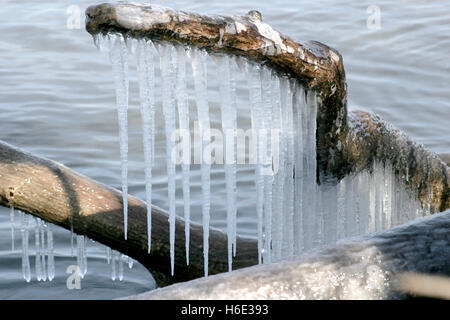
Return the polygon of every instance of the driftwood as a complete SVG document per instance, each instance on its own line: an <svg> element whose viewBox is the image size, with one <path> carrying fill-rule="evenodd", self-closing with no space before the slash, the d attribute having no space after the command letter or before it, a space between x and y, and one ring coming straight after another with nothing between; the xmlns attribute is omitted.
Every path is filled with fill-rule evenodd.
<svg viewBox="0 0 450 320"><path fill-rule="evenodd" d="M450 210L413 221L373 235L358 237L326 247L317 249L295 260L257 266L178 284L129 297L124 299L228 299L232 300L247 299L401 299L407 296L401 289L405 289L404 277L400 287L397 276L405 272L431 273L450 276ZM428 288L428 296L433 292L437 296L442 296L441 291Z"/></svg>
<svg viewBox="0 0 450 320"><path fill-rule="evenodd" d="M168 214L164 210L153 206L152 211L152 249L150 254L147 254L146 203L132 196L128 196L129 210L129 223L128 240L124 240L122 195L119 191L95 181L53 161L37 157L0 141L0 204L6 206L13 204L15 208L32 214L45 220L70 230L72 225L75 233L86 235L90 238L121 252L137 260L150 270L159 286L200 277L204 275L203 258L203 235L201 225L191 223L190 256L190 265L186 267L184 232L178 232L175 244L175 276L170 276L170 258ZM210 238L209 273L213 274L228 271L227 248L227 239L225 234L218 230L211 229ZM237 254L233 261L233 268L247 267L257 263L257 244L255 240L237 237ZM176 218L176 230L184 230L184 220Z"/></svg>

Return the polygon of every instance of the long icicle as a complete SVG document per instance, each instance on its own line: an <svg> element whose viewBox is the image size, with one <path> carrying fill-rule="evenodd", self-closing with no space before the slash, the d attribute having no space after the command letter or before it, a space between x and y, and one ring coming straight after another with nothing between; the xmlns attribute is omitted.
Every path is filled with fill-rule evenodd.
<svg viewBox="0 0 450 320"><path fill-rule="evenodd" d="M186 85L186 52L184 46L177 46L177 64L176 93L176 97L178 109L179 121L179 128L181 133L189 134L189 109ZM190 159L191 161L190 152L190 139L184 140L189 137L183 136L183 143L186 147L182 150L189 150L188 154L183 154L181 166L182 168L182 178L183 198L184 208L185 230L186 263L189 265L190 215Z"/></svg>
<svg viewBox="0 0 450 320"><path fill-rule="evenodd" d="M217 71L219 83L219 88L221 99L222 130L224 134L225 158L224 168L225 172L227 203L227 226L228 248L228 261L229 271L232 271L232 265L233 245L235 245L236 221L235 222L236 210L236 149L235 138L237 123L237 114L236 107L234 103L235 99L235 93L232 86L233 79L232 72L232 66L229 56L217 56L215 59L217 66Z"/></svg>
<svg viewBox="0 0 450 320"><path fill-rule="evenodd" d="M262 264L263 234L263 225L262 227L263 214L264 180L262 175L261 150L261 144L260 133L262 122L262 99L260 75L260 66L245 62L244 65L244 71L247 76L247 80L249 89L249 96L251 111L251 126L254 133L255 142L254 143L256 147L249 151L254 153L252 158L256 159L255 181L256 191L257 232L258 236L258 263Z"/></svg>
<svg viewBox="0 0 450 320"><path fill-rule="evenodd" d="M285 147L285 133L282 127L281 95L279 77L272 75L272 88L273 93L272 97L273 117L273 134L278 135L278 142L272 143L274 161L273 164L274 178L272 212L272 230L271 235L272 245L271 260L276 261L281 259L282 231L282 226L284 194L283 190L285 175L284 165Z"/></svg>
<svg viewBox="0 0 450 320"><path fill-rule="evenodd" d="M175 132L176 128L175 91L175 81L174 77L176 64L174 58L174 47L170 44L159 44L160 64L162 79L162 81L163 115L164 113L166 136L166 162L168 178L169 217L170 233L170 245L171 267L171 274L173 275L174 271L175 249L175 223L176 205L175 201L176 173L175 161L172 158L172 151L175 145L172 136Z"/></svg>
<svg viewBox="0 0 450 320"><path fill-rule="evenodd" d="M42 276L42 267L41 254L41 250L40 243L41 245L40 236L40 222L39 224L40 219L36 217L35 222L35 263L36 277L39 282L43 279Z"/></svg>
<svg viewBox="0 0 450 320"><path fill-rule="evenodd" d="M21 212L21 224L22 246L22 275L26 282L30 282L31 278L30 264L29 257L29 250L28 252L29 244L29 234L28 229L29 219L28 215L23 212Z"/></svg>
<svg viewBox="0 0 450 320"><path fill-rule="evenodd" d="M210 128L209 107L207 97L207 80L206 53L195 47L190 51L191 55L191 63L193 72L198 118L202 140L202 157L201 168L202 192L202 208L203 236L204 270L205 277L208 275L208 262L209 240L210 206L210 173L211 169L210 158L211 155L203 153L205 149L210 142Z"/></svg>
<svg viewBox="0 0 450 320"><path fill-rule="evenodd" d="M128 117L127 113L128 107L128 90L129 86L128 71L128 55L126 43L122 35L118 35L112 38L113 43L111 45L110 58L112 65L116 89L116 100L118 113L119 133L120 154L121 162L121 176L122 184L123 202L124 224L124 236L127 240L128 220L128 186L127 182L128 170Z"/></svg>
<svg viewBox="0 0 450 320"><path fill-rule="evenodd" d="M147 226L148 248L148 254L151 250L151 231L152 223L151 219L152 195L152 169L154 156L153 152L154 138L155 134L154 125L154 116L155 112L154 99L154 67L152 49L152 42L141 39L138 44L137 57L138 62L137 65L139 78L140 108L142 119L143 141L145 168L146 200L147 204Z"/></svg>

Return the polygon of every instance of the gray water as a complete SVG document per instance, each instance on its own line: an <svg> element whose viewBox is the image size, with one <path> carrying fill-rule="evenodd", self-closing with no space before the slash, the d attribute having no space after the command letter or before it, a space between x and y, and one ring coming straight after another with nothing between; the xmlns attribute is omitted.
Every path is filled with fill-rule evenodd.
<svg viewBox="0 0 450 320"><path fill-rule="evenodd" d="M252 9L258 9L263 15L263 20L278 30L297 40L318 40L336 48L343 56L347 76L350 108L373 111L436 153L450 153L450 57L450 1L333 1L329 0L261 2L257 1L154 1L162 5L205 13L230 15L243 14ZM50 158L94 179L120 189L120 171L116 108L110 62L94 47L91 36L84 30L84 10L88 5L106 1L48 1L3 0L0 9L0 119L2 126L0 139L43 157ZM102 245L88 242L88 272L81 284L81 290L68 290L66 286L66 268L77 261L70 253L70 232L54 226L56 251L56 278L51 282L37 282L34 276L29 284L21 278L20 239L16 230L16 251L10 252L9 210L0 207L0 299L58 299L62 298L107 299L143 292L154 287L154 281L144 267L136 264L132 270L125 269L124 282L110 280L110 266L105 263L105 249ZM136 76L132 71L130 87L130 104L129 193L140 198L145 198L144 172ZM245 235L254 235L256 219L253 213L254 193L251 170L239 171L238 220L238 233ZM210 224L219 228L225 228L225 195L223 174L218 168L212 175L212 203L215 210ZM156 205L167 209L167 181L162 153L158 153L154 172L153 200ZM194 183L191 192L193 220L200 221L201 195L200 184ZM379 29L369 28L366 23L371 14L366 11L370 5L377 5L381 15ZM81 12L80 29L67 27L68 22L76 22L67 10L72 5L77 5ZM245 124L250 119L243 104L239 116ZM217 96L211 96L211 106L217 106ZM181 195L181 182L177 180L177 195ZM194 168L194 178L199 177L198 168ZM181 196L176 207L182 210Z"/></svg>

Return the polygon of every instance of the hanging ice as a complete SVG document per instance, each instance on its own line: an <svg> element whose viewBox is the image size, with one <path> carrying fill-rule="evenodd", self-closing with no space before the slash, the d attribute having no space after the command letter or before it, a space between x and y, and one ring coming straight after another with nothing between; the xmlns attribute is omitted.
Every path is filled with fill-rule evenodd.
<svg viewBox="0 0 450 320"><path fill-rule="evenodd" d="M86 237L82 235L77 235L77 264L79 268L81 278L85 278L84 277L87 272L87 264L86 243Z"/></svg>
<svg viewBox="0 0 450 320"><path fill-rule="evenodd" d="M191 56L190 56L193 73L198 118L202 140L202 156L201 169L202 191L202 213L203 235L204 272L206 277L208 274L208 262L210 215L210 187L211 155L203 152L210 142L210 128L209 107L207 97L207 75L206 52L194 47L190 52Z"/></svg>
<svg viewBox="0 0 450 320"><path fill-rule="evenodd" d="M117 258L119 258L118 275L119 281L122 281L123 279L123 268L124 270L123 266L124 260L123 262L124 257L123 255L119 253L119 257Z"/></svg>
<svg viewBox="0 0 450 320"><path fill-rule="evenodd" d="M253 143L250 158L255 161L255 211L257 219L258 263L267 263L300 253L323 244L334 242L342 238L383 230L432 211L431 206L422 207L415 197L408 191L407 184L409 177L400 177L393 169L392 164L375 162L373 168L350 174L334 184L317 183L316 135L317 111L321 102L314 91L306 89L297 81L278 74L264 65L259 65L241 58L235 58L248 85ZM201 150L201 174L204 274L208 275L211 175L211 155L204 151L209 150L211 121L209 111L207 77L207 52L201 49L161 42L157 46L160 58L160 67L162 79L162 101L165 124L168 189L171 269L174 273L176 199L175 195L176 169L173 154L177 114L180 132L189 132L190 118L195 116L189 114L186 60L186 51L189 56L193 74L197 118L202 141ZM236 253L237 169L237 110L233 60L230 56L217 54L214 58L216 63L219 86L221 120L224 137L226 209L228 268L232 271L232 256ZM151 248L152 167L154 158L155 130L155 107L153 49L151 41L140 40L137 45L137 65L139 76L141 113L142 117L147 207L148 245L149 253ZM122 36L111 36L110 52L115 78L120 131L125 237L127 230L127 112L128 100L127 47ZM186 244L186 261L189 265L190 195L190 153L184 154L181 162ZM121 264L128 259L113 252L106 255L112 262L112 278L121 277ZM100 47L106 47L101 37L96 40ZM116 271L116 260L119 264Z"/></svg>
<svg viewBox="0 0 450 320"><path fill-rule="evenodd" d="M127 240L127 234L128 226L127 222L128 218L128 187L127 183L128 169L128 118L127 114L128 106L128 89L129 85L128 74L128 55L127 48L124 37L121 34L111 37L110 58L112 65L116 89L116 99L118 112L119 134L120 147L121 169L122 188L123 198L124 222L124 236Z"/></svg>
<svg viewBox="0 0 450 320"><path fill-rule="evenodd" d="M272 221L272 207L273 185L274 176L273 177L272 136L272 119L273 115L272 86L271 70L264 66L260 71L261 85L262 115L263 125L262 129L257 135L261 142L259 145L260 147L260 159L262 166L263 184L264 182L263 221L259 222L264 226L263 231L264 238L263 249L264 251L263 260L266 264L271 262Z"/></svg>
<svg viewBox="0 0 450 320"><path fill-rule="evenodd" d="M49 281L52 281L55 275L54 254L53 232L50 225L47 225L46 230L47 228L47 256L48 254L47 261L47 273Z"/></svg>
<svg viewBox="0 0 450 320"><path fill-rule="evenodd" d="M22 272L23 278L27 281L25 282L30 282L31 278L31 274L30 267L28 246L29 242L28 224L28 217L25 213L21 212L21 225L22 247Z"/></svg>
<svg viewBox="0 0 450 320"><path fill-rule="evenodd" d="M154 120L155 109L154 102L154 68L153 61L152 42L141 39L138 44L137 57L137 65L139 77L140 107L142 119L143 141L144 152L145 170L146 197L147 207L147 226L148 248L148 254L151 250L151 228L152 224L151 219L152 193L152 169L154 158L154 135L155 137Z"/></svg>
<svg viewBox="0 0 450 320"><path fill-rule="evenodd" d="M41 251L40 230L40 219L36 217L35 222L35 263L36 277L38 281L44 280L43 273L43 269L41 255Z"/></svg>
<svg viewBox="0 0 450 320"><path fill-rule="evenodd" d="M14 251L15 248L14 243L15 238L14 231L15 226L14 225L14 206L15 205L11 204L10 209L10 215L11 233L11 251Z"/></svg>
<svg viewBox="0 0 450 320"><path fill-rule="evenodd" d="M174 49L172 45L159 45L160 65L162 81L163 114L165 119L166 141L166 162L168 178L169 217L170 231L170 244L171 270L172 276L174 272L175 248L174 250L175 240L175 219L176 209L175 204L176 170L175 163L172 158L172 151L174 148L174 143L172 136L175 132L176 127L175 98L175 65L176 67Z"/></svg>
<svg viewBox="0 0 450 320"><path fill-rule="evenodd" d="M177 46L177 64L176 95L179 119L179 126L180 132L184 132L189 133L189 110L188 99L186 88L186 53L185 48L181 46ZM181 166L182 170L183 199L184 205L185 231L186 262L189 266L189 251L190 229L190 157L190 153L188 154L183 154L182 162ZM183 150L190 150L190 145L189 141L184 140L182 141L189 145Z"/></svg>
<svg viewBox="0 0 450 320"><path fill-rule="evenodd" d="M230 57L226 56L215 56L217 66L217 70L221 100L222 130L224 134L224 146L225 162L224 167L226 183L227 207L227 226L228 248L228 261L229 271L232 271L232 255L233 247L236 243L236 213L237 209L236 204L236 147L235 138L237 126L237 113L235 101L236 101L234 85L233 67Z"/></svg>
<svg viewBox="0 0 450 320"><path fill-rule="evenodd" d="M252 63L248 64L246 63L243 70L246 74L249 88L249 96L251 112L251 122L252 130L256 133L254 134L256 149L254 150L249 150L249 152L253 153L253 157L256 158L256 170L255 174L256 196L257 231L258 237L258 262L262 264L263 236L263 220L264 186L264 181L262 173L262 140L259 134L261 132L263 119L262 106L262 94L260 72L260 66Z"/></svg>

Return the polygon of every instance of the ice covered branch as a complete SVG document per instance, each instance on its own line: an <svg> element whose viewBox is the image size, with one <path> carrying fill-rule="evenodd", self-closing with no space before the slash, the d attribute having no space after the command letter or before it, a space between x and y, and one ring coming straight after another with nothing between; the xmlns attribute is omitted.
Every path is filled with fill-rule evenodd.
<svg viewBox="0 0 450 320"><path fill-rule="evenodd" d="M404 272L432 273L450 276L450 210L411 222L376 234L347 240L327 247L318 249L294 260L252 267L170 286L127 298L128 299L299 299L397 299L405 298L405 294L400 289L397 276Z"/></svg>
<svg viewBox="0 0 450 320"><path fill-rule="evenodd" d="M426 149L423 145L419 145L401 131L393 128L376 114L359 111L349 112L349 135L341 142L343 158L347 164L351 167L351 171L356 173L365 169L370 170L374 160L390 162L396 173L407 184L409 188L423 204L429 204L432 212L440 212L450 208L450 168L434 153Z"/></svg>
<svg viewBox="0 0 450 320"><path fill-rule="evenodd" d="M346 137L347 93L343 61L339 52L317 41L297 42L273 29L267 24L262 22L262 14L253 10L245 16L208 16L195 13L172 9L151 4L120 2L90 6L86 11L86 30L94 36L100 33L119 32L128 37L167 41L195 46L214 53L226 53L244 57L269 67L298 81L305 89L317 91L318 97L317 126L317 149L319 174L322 180L328 177L343 177L347 173L341 164L341 150L337 148L338 141Z"/></svg>
<svg viewBox="0 0 450 320"><path fill-rule="evenodd" d="M124 240L122 196L120 192L80 174L58 163L29 154L6 143L0 141L0 204L6 206L13 204L15 208L32 214L45 220L70 230L72 225L75 233L86 235L90 238L121 252L137 260L149 269L160 286L181 281L185 281L203 276L202 226L191 223L191 233L190 264L186 267L185 252L184 220L176 218L176 229L178 233L175 245L175 258L176 266L174 276L170 276L169 229L168 214L161 209L153 206L152 211L153 218L152 249L149 255L147 249L146 204L133 196L128 196L129 212L129 227L128 240ZM213 274L228 271L226 235L217 230L211 230L210 239L210 255L209 272ZM237 245L239 249L233 263L234 269L257 264L257 249L255 240L239 238Z"/></svg>

